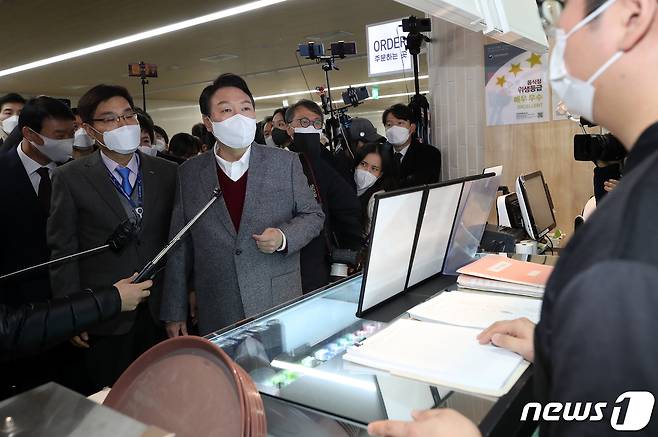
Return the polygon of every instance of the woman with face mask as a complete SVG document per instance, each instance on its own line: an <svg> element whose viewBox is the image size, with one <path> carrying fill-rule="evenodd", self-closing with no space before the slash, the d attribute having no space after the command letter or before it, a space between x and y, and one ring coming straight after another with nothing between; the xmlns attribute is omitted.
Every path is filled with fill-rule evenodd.
<svg viewBox="0 0 658 437"><path fill-rule="evenodd" d="M359 149L355 157L354 179L357 190L357 195L362 206L362 220L363 226L362 231L365 239L370 231L370 225L374 208L374 195L382 192L394 190L398 187L398 178L393 159L392 153L390 149L387 145L379 143L368 143Z"/></svg>

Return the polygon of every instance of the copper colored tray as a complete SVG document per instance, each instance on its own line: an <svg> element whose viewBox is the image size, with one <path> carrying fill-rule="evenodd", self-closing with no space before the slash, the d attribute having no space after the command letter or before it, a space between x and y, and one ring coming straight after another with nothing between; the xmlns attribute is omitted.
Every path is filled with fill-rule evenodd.
<svg viewBox="0 0 658 437"><path fill-rule="evenodd" d="M165 430L175 433L177 437L222 436L266 437L265 411L259 394L251 378L218 347L207 340L199 337L187 336L170 339L155 346L142 355L124 372L106 398L104 404L144 423L155 425Z"/></svg>

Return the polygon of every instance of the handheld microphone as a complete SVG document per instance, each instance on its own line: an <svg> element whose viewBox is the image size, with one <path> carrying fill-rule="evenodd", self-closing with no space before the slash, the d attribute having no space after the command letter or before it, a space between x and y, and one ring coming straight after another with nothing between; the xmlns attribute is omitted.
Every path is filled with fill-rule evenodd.
<svg viewBox="0 0 658 437"><path fill-rule="evenodd" d="M176 245L191 227L213 204L216 200L222 196L222 190L217 186L213 191L212 197L204 207L194 216L152 260L144 266L132 283L138 283L150 279L152 279L157 271L157 265L162 258Z"/></svg>
<svg viewBox="0 0 658 437"><path fill-rule="evenodd" d="M0 281L12 278L16 276L76 258L109 249L115 252L120 252L123 247L136 237L141 226L139 222L128 219L121 223L113 232L107 240L105 244L101 246L52 260L0 276Z"/></svg>

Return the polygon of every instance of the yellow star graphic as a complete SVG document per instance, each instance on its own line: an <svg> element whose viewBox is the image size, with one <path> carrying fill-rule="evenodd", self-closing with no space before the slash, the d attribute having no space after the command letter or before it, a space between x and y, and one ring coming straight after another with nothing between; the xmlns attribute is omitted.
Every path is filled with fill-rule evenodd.
<svg viewBox="0 0 658 437"><path fill-rule="evenodd" d="M518 73L522 72L521 64L519 63L517 64L511 64L511 68L508 73L512 73L516 77Z"/></svg>
<svg viewBox="0 0 658 437"><path fill-rule="evenodd" d="M497 78L497 85L501 87L502 88L505 84L507 82L505 76L501 76Z"/></svg>
<svg viewBox="0 0 658 437"><path fill-rule="evenodd" d="M531 68L535 66L536 65L540 65L542 64L540 55L535 53L531 53L533 54L527 60L527 62L529 62Z"/></svg>

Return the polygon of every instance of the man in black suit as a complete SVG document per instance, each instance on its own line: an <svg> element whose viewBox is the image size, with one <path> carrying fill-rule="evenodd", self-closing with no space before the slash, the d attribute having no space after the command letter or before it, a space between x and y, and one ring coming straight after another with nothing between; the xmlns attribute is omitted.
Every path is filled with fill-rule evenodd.
<svg viewBox="0 0 658 437"><path fill-rule="evenodd" d="M48 243L55 258L102 245L115 228L128 218L141 223L141 229L136 239L125 246L119 254L108 250L51 268L51 281L55 298L88 287L93 288L110 283L140 270L166 244L175 190L176 164L137 152L140 141L140 128L131 96L125 88L117 86L98 85L87 92L78 102L78 110L86 132L100 146L100 150L91 155L71 162L54 172L52 206L48 224ZM72 339L73 344L85 349L84 363L93 389L111 386L128 365L144 351L164 337L164 330L159 323L160 277L156 277L147 304L140 305L137 311L124 314Z"/></svg>
<svg viewBox="0 0 658 437"><path fill-rule="evenodd" d="M3 212L0 216L0 228L3 234L0 246L0 275L12 272L47 261L50 256L46 241L46 222L50 208L51 176L57 164L68 160L72 150L74 127L74 117L68 107L58 100L47 97L39 97L29 101L20 116L19 123L15 130L21 131L24 138L19 146L0 156L0 203L3 207ZM44 302L52 297L47 269L42 269L0 282L0 303L15 308L33 302ZM6 390L7 385L12 385L19 392L56 378L56 353L51 353L39 359L49 361L50 365L45 368L34 358L12 363L1 371L3 382L0 392L10 394Z"/></svg>
<svg viewBox="0 0 658 437"><path fill-rule="evenodd" d="M413 113L408 106L401 104L394 104L383 113L382 120L385 127L387 140L393 147L395 161L399 172L401 188L410 187L439 182L441 169L441 153L436 147L421 143L415 138L416 122Z"/></svg>

